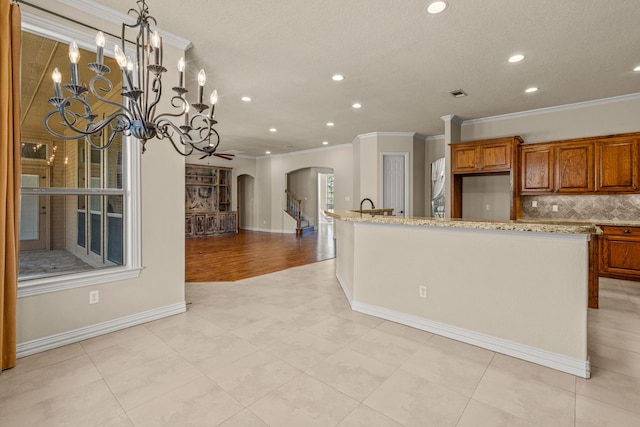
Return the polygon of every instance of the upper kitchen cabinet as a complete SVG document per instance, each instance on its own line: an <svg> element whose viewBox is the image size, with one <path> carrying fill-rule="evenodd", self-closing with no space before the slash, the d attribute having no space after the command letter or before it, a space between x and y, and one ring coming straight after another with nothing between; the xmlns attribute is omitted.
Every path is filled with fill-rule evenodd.
<svg viewBox="0 0 640 427"><path fill-rule="evenodd" d="M634 192L638 190L638 180L639 170L638 151L639 137L636 133L635 135L608 139L601 139L596 142L596 191L601 192Z"/></svg>
<svg viewBox="0 0 640 427"><path fill-rule="evenodd" d="M609 194L638 192L639 187L640 165L639 155L640 133L585 138L548 143L524 145L520 147L520 194L524 195L557 193L574 194Z"/></svg>
<svg viewBox="0 0 640 427"><path fill-rule="evenodd" d="M517 151L517 145L523 141L519 136L453 144L451 145L452 173L457 174L497 172L509 172L513 165L513 159Z"/></svg>
<svg viewBox="0 0 640 427"><path fill-rule="evenodd" d="M556 147L556 191L560 193L584 193L593 192L595 183L594 178L594 147L592 142L586 142L582 143L573 143L561 144Z"/></svg>
<svg viewBox="0 0 640 427"><path fill-rule="evenodd" d="M521 167L520 171L521 179L521 194L548 193L553 192L555 188L554 183L555 170L554 163L554 154L555 152L553 144L533 144L521 146L520 156L521 160Z"/></svg>
<svg viewBox="0 0 640 427"><path fill-rule="evenodd" d="M451 218L463 218L463 203L467 203L467 208L473 204L478 204L478 200L465 200L463 193L470 195L462 190L464 180L484 179L484 176L504 177L508 193L506 211L512 220L518 219L520 214L520 199L516 197L518 189L518 146L522 143L522 139L518 136L500 138L451 144L451 201ZM486 210L492 209L490 203Z"/></svg>

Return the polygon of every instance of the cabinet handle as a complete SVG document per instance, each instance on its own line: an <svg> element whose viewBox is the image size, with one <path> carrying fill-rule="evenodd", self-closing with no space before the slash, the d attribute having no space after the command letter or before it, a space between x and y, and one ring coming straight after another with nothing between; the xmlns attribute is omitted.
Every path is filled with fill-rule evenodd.
<svg viewBox="0 0 640 427"><path fill-rule="evenodd" d="M624 233L629 234L631 233L631 230L630 229L626 229L625 228Z"/></svg>

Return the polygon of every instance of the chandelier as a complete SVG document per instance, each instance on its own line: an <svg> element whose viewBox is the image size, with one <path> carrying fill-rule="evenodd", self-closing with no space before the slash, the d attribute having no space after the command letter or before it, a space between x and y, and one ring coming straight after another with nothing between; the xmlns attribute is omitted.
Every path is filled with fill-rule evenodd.
<svg viewBox="0 0 640 427"><path fill-rule="evenodd" d="M216 150L220 142L219 134L213 127L217 122L214 118L214 108L218 98L217 90L212 90L208 105L202 101L206 77L204 70L199 71L197 102L189 104L186 98L188 91L185 87L185 58L180 58L177 65L179 74L177 86L172 88L174 94L170 100L174 113L156 114L156 108L162 95L163 84L161 75L168 70L163 65L163 41L156 31L152 31L151 24L157 25L155 18L150 15L145 0L137 0L137 9L130 9L128 13L137 15L136 24L122 24L121 46L114 45L115 58L122 72L122 103L109 99L114 93L114 85L106 76L111 70L104 62L105 36L99 31L96 37L97 50L95 62L89 63L88 68L94 73L87 86L80 83L78 68L80 53L75 41L69 44L70 82L61 86L62 75L56 67L52 74L55 95L47 101L55 108L45 115L44 126L55 137L65 140L84 138L94 149L103 150L109 147L117 135L133 136L141 141L143 154L147 141L153 138L168 139L179 154L187 156L196 151L208 156L214 155L228 159L233 154L217 154ZM114 113L101 118L91 110L93 99L116 108ZM127 56L125 32L127 28L137 30L134 57ZM63 127L63 134L51 129L50 121L55 117ZM175 125L171 119L184 119L182 125Z"/></svg>

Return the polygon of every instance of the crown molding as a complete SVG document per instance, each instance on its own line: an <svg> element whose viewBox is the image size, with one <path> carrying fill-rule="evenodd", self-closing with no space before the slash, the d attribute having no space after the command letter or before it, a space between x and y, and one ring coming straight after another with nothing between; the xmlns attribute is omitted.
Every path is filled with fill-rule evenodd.
<svg viewBox="0 0 640 427"><path fill-rule="evenodd" d="M556 112L606 104L630 100L640 99L640 93L633 93L624 95L581 102L556 106L548 107L520 112L509 113L495 116L468 120L462 122L462 126L484 123L536 115Z"/></svg>
<svg viewBox="0 0 640 427"><path fill-rule="evenodd" d="M350 148L352 144L341 144L339 145L329 146L297 151L286 153L276 154L272 154L260 156L253 157L255 160L275 158L288 157L306 154L315 152L319 152L333 150L337 149ZM251 157L246 155L246 158L253 158Z"/></svg>
<svg viewBox="0 0 640 427"><path fill-rule="evenodd" d="M441 117L442 120L446 122L449 121L450 121L456 124L460 125L464 123L464 121L459 117L454 114L450 115L446 115Z"/></svg>
<svg viewBox="0 0 640 427"><path fill-rule="evenodd" d="M444 133L439 135L428 136L425 138L425 142L433 141L438 140L444 139L445 137Z"/></svg>
<svg viewBox="0 0 640 427"><path fill-rule="evenodd" d="M135 23L135 19L130 15L120 12L91 0L58 0L58 2L68 5L80 11L88 13L112 23L119 24L125 23L130 24ZM160 27L156 27L157 31L163 37L163 42L185 51L193 47L192 42L184 38L177 35L161 29Z"/></svg>

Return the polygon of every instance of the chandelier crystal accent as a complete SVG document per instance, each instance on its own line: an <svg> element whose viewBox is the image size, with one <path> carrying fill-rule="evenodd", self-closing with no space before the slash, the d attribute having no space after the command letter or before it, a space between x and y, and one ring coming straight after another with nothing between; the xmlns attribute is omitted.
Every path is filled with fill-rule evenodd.
<svg viewBox="0 0 640 427"><path fill-rule="evenodd" d="M143 154L146 149L145 145L151 138L168 139L179 154L186 156L196 151L208 156L214 155L228 159L233 154L216 154L221 137L213 127L217 122L214 118L214 109L218 99L217 91L213 90L209 99L209 104L205 104L203 98L206 75L203 69L199 73L197 102L190 104L186 98L188 91L185 87L185 61L182 57L178 62L178 83L173 89L174 95L170 98L174 113L156 114L156 108L161 99L163 86L162 76L167 70L163 65L163 39L151 28L158 23L150 14L145 0L137 0L137 10L132 8L128 13L136 15L136 24L122 24L121 46L114 46L115 58L122 72L122 102L113 101L114 85L106 76L112 71L104 62L105 35L100 31L96 36L96 61L88 64L88 68L94 73L87 86L80 83L78 67L80 52L75 41L69 44L70 83L62 84L62 75L56 67L52 73L54 96L47 101L55 108L44 116L44 127L55 137L65 140L84 138L93 148L101 150L108 148L118 134L134 137L141 141ZM100 119L92 110L92 101L97 101L116 107L116 112ZM127 28L137 33L135 40L135 51L131 50L133 57L126 55L125 37ZM52 129L49 122L55 118L65 128L61 134ZM171 119L184 119L183 125L175 125Z"/></svg>

